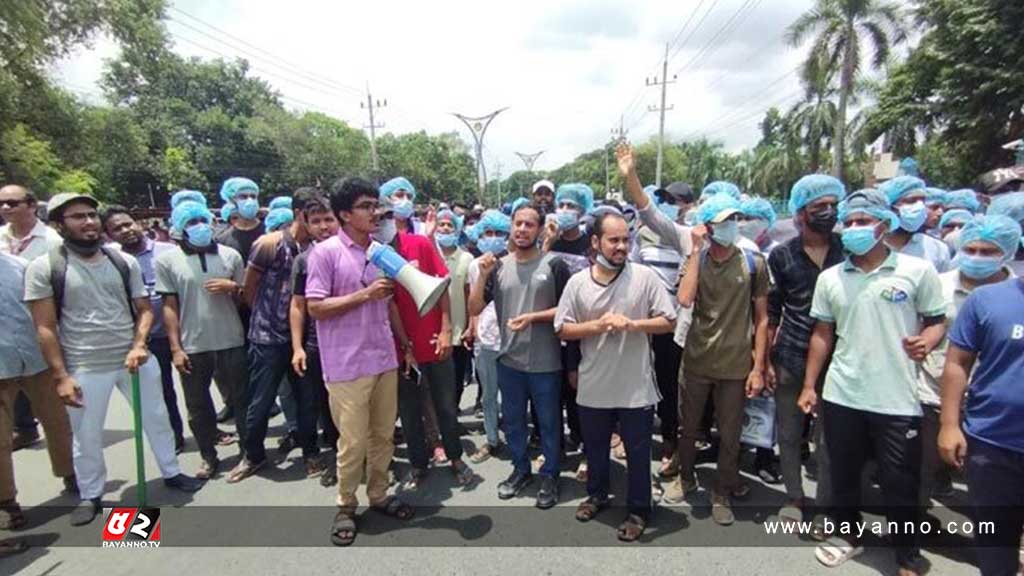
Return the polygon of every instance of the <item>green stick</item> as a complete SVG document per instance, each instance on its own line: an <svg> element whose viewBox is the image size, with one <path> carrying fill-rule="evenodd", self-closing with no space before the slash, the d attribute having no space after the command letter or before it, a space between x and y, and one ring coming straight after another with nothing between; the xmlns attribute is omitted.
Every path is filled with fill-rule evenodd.
<svg viewBox="0 0 1024 576"><path fill-rule="evenodd" d="M136 455L137 477L137 494L138 506L142 507L146 506L146 490L145 467L142 436L143 432L142 427L142 412L141 403L140 380L138 372L131 374L132 383L132 404L134 419L134 435Z"/></svg>

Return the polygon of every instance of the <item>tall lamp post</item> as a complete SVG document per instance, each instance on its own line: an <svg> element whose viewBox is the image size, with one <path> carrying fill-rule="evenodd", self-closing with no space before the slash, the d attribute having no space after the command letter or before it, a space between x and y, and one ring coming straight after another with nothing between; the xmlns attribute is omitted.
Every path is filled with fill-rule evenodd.
<svg viewBox="0 0 1024 576"><path fill-rule="evenodd" d="M483 147L483 138L492 120L501 112L509 108L505 107L497 110L487 115L479 117L470 117L457 113L452 113L467 126L474 137L478 184L478 201L483 203L484 195L486 184L486 169L484 165L482 153Z"/></svg>

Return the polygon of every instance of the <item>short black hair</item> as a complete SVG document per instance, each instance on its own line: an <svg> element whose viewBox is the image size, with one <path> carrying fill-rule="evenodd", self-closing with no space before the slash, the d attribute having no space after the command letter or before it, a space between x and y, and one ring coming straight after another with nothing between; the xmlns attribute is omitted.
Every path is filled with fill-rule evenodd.
<svg viewBox="0 0 1024 576"><path fill-rule="evenodd" d="M315 193L305 200L302 210L307 216L312 214L333 213L328 199L325 193L319 189L313 189Z"/></svg>
<svg viewBox="0 0 1024 576"><path fill-rule="evenodd" d="M313 201L318 196L322 196L322 192L314 187L300 187L294 191L292 199L292 209L295 210L303 211L309 202Z"/></svg>
<svg viewBox="0 0 1024 576"><path fill-rule="evenodd" d="M109 219L118 214L123 214L133 218L131 214L126 207L116 204L111 204L104 207L100 214L101 221L104 231L106 229Z"/></svg>
<svg viewBox="0 0 1024 576"><path fill-rule="evenodd" d="M371 182L359 177L350 177L348 178L341 178L332 183L330 190L330 205L332 210L339 218L342 211L350 212L359 198L364 197L379 199L379 188Z"/></svg>
<svg viewBox="0 0 1024 576"><path fill-rule="evenodd" d="M516 213L522 210L526 209L530 209L534 211L537 215L538 224L543 226L543 218L542 213L540 209L535 203L531 202L520 204L512 213L510 218L514 220Z"/></svg>
<svg viewBox="0 0 1024 576"><path fill-rule="evenodd" d="M605 222L609 219L618 219L626 222L625 218L622 214L609 211L602 211L595 219L593 225L593 234L599 238L603 236Z"/></svg>

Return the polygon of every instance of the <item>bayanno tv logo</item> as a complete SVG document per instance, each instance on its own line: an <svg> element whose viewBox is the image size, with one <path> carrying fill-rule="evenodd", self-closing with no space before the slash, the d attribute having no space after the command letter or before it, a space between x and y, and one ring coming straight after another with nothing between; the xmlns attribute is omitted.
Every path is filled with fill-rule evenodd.
<svg viewBox="0 0 1024 576"><path fill-rule="evenodd" d="M102 548L157 548L161 545L160 524L159 520L160 512L159 508L115 508L110 511L104 526Z"/></svg>

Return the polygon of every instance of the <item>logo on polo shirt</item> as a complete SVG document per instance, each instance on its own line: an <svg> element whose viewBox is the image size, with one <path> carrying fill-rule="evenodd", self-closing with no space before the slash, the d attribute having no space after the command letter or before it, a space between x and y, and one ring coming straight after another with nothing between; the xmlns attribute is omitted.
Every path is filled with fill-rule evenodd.
<svg viewBox="0 0 1024 576"><path fill-rule="evenodd" d="M886 300L895 303L899 303L907 301L909 297L907 292L894 286L890 286L882 290L881 297Z"/></svg>

